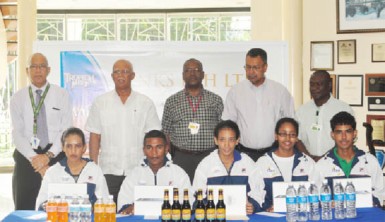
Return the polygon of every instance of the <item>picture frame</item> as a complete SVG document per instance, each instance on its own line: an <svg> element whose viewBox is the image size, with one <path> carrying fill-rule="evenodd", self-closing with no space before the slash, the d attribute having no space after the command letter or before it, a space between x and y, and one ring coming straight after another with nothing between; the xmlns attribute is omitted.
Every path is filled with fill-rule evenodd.
<svg viewBox="0 0 385 222"><path fill-rule="evenodd" d="M347 103L351 106L363 106L363 75L338 75L338 85L337 89L338 99L339 99Z"/></svg>
<svg viewBox="0 0 385 222"><path fill-rule="evenodd" d="M334 70L334 41L311 41L310 52L310 70L314 71L317 70Z"/></svg>
<svg viewBox="0 0 385 222"><path fill-rule="evenodd" d="M340 64L352 64L356 63L356 40L352 39L353 40L338 40L337 43L337 63Z"/></svg>
<svg viewBox="0 0 385 222"><path fill-rule="evenodd" d="M373 129L372 135L373 139L373 145L376 146L385 146L384 139L385 141L385 115L367 115L366 118L366 122L372 125Z"/></svg>
<svg viewBox="0 0 385 222"><path fill-rule="evenodd" d="M368 73L366 74L365 75L365 96L385 96L385 73L370 74Z"/></svg>
<svg viewBox="0 0 385 222"><path fill-rule="evenodd" d="M385 62L385 43L376 43L372 44L372 51L371 55L372 59L372 62Z"/></svg>
<svg viewBox="0 0 385 222"><path fill-rule="evenodd" d="M340 0L336 0L336 4L337 16L336 20L337 26L337 34L350 33L356 33L379 32L385 32L385 19L381 19L381 10L384 10L378 5L385 4L385 0L373 1L360 1Z"/></svg>
<svg viewBox="0 0 385 222"><path fill-rule="evenodd" d="M330 74L330 76L332 83L332 87L331 92L334 98L336 98L337 94L336 96L336 74Z"/></svg>

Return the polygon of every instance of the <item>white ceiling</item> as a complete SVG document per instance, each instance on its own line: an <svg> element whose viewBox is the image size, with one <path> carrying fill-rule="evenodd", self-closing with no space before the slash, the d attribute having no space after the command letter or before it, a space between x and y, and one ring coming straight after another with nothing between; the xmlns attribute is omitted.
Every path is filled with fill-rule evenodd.
<svg viewBox="0 0 385 222"><path fill-rule="evenodd" d="M175 9L198 8L219 8L242 7L250 7L250 0L37 0L37 7L39 10L60 9L125 9Z"/></svg>

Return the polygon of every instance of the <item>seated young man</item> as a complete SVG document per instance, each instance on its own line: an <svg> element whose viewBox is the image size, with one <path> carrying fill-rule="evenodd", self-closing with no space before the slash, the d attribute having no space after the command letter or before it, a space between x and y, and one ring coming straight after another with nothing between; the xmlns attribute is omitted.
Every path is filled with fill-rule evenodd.
<svg viewBox="0 0 385 222"><path fill-rule="evenodd" d="M119 213L124 214L134 214L134 188L138 185L150 185L169 186L173 186L177 188L181 191L184 189L190 189L191 185L189 178L185 171L177 165L173 164L168 154L167 156L168 149L166 137L164 133L158 130L153 130L145 134L143 147L143 151L145 156L141 163L129 172L122 184L118 197L118 201L117 208Z"/></svg>
<svg viewBox="0 0 385 222"><path fill-rule="evenodd" d="M317 162L316 169L320 176L319 181L319 185L323 179L328 179L329 185L332 186L332 179L339 178L354 178L371 177L372 184L373 204L375 206L380 206L385 191L382 171L377 160L374 156L359 149L354 144L355 138L357 137L356 122L354 117L350 114L346 112L339 112L330 120L332 132L331 131L331 136L335 142L335 147Z"/></svg>

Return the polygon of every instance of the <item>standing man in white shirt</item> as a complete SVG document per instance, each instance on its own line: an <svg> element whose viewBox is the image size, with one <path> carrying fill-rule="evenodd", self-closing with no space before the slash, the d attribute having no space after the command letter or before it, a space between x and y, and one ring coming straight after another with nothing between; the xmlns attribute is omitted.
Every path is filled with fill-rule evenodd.
<svg viewBox="0 0 385 222"><path fill-rule="evenodd" d="M96 98L92 105L85 128L90 132L89 150L91 159L100 165L105 176L110 194L114 196L115 204L122 183L130 169L136 166L143 156L142 147L142 143L145 133L153 129L160 129L161 127L154 103L151 99L144 95L132 90L131 83L135 76L132 64L128 60L121 60L115 61L111 75L115 85L115 89Z"/></svg>
<svg viewBox="0 0 385 222"><path fill-rule="evenodd" d="M299 137L300 141L297 145L298 149L312 157L316 161L329 150L334 147L335 143L330 134L331 130L330 121L334 115L344 110L352 115L355 115L351 107L343 101L336 99L331 95L332 83L329 72L322 70L318 70L311 75L310 82L310 92L312 99L300 107L296 112L296 118L299 123Z"/></svg>
<svg viewBox="0 0 385 222"><path fill-rule="evenodd" d="M54 163L54 159L61 151L61 135L68 127L72 125L72 107L69 95L65 90L47 81L47 77L50 73L50 69L47 58L42 53L35 53L30 58L28 66L26 69L31 84L15 93L11 100L10 107L12 122L12 135L15 146L14 158L15 164L12 183L13 191L13 197L15 205L15 210L34 210L37 196L41 185L42 177L49 166Z"/></svg>
<svg viewBox="0 0 385 222"><path fill-rule="evenodd" d="M246 153L255 161L261 156L268 152L274 140L274 129L277 121L283 117L294 117L294 103L293 98L289 92L284 86L277 82L266 78L265 73L268 67L267 60L267 55L266 51L260 48L251 48L246 55L245 68L247 80L242 81L231 88L227 95L223 112L222 119L225 120L229 119L234 121L238 124L242 136L238 147L239 151Z"/></svg>

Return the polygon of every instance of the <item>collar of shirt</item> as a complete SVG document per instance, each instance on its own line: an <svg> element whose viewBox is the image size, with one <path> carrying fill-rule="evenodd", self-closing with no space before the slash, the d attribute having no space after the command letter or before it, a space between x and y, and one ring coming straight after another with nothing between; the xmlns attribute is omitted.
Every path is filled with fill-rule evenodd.
<svg viewBox="0 0 385 222"><path fill-rule="evenodd" d="M251 90L255 91L256 90L260 90L266 87L268 80L266 77L265 78L264 82L260 85L259 86L255 86L255 85L250 82L252 81L246 80L247 81L249 86Z"/></svg>
<svg viewBox="0 0 385 222"><path fill-rule="evenodd" d="M44 92L48 84L48 80L45 85L40 88L39 88L32 84L30 85L34 94L36 94L36 90L40 89L40 91L41 89L43 93Z"/></svg>
<svg viewBox="0 0 385 222"><path fill-rule="evenodd" d="M349 162L348 162L344 159L339 156L337 152L337 148L335 147L333 150L334 154L338 160L339 163L347 178L348 176L349 178L351 170L353 161L356 157L357 155L355 154L351 161ZM356 153L356 148L353 148L355 152Z"/></svg>

